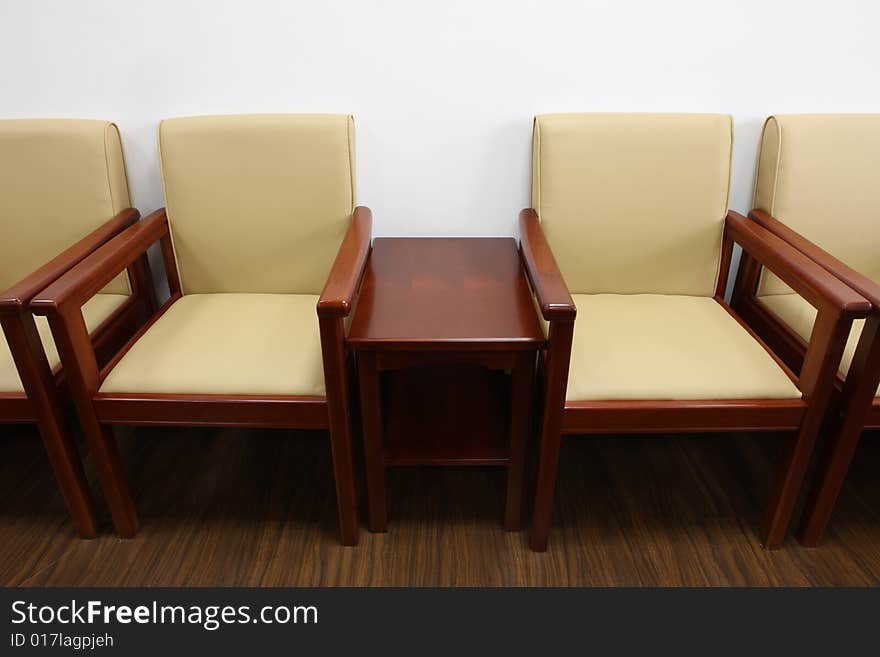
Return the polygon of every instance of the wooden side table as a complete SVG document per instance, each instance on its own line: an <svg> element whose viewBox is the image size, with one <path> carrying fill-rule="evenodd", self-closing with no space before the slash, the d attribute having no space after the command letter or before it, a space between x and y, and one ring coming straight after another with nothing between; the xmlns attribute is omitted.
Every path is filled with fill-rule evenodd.
<svg viewBox="0 0 880 657"><path fill-rule="evenodd" d="M521 526L525 449L531 422L536 358L545 341L513 238L377 238L374 243L347 341L356 356L360 389L369 508L369 526L372 531L387 530L385 467L412 465L471 465L507 467L508 477L504 526L511 530Z"/></svg>

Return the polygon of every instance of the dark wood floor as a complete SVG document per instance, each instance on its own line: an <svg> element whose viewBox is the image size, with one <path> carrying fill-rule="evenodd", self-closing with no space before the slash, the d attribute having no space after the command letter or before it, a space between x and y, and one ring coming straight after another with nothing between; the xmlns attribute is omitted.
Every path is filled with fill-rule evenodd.
<svg viewBox="0 0 880 657"><path fill-rule="evenodd" d="M390 532L378 536L363 530L358 548L342 548L337 542L328 442L322 433L217 429L130 429L120 434L139 504L143 528L134 540L117 540L108 527L98 540L82 541L75 537L33 428L0 427L0 585L233 585L237 586L406 585L877 585L880 578L880 435L868 434L862 443L827 539L819 549L803 549L791 538L782 551L764 552L755 536L782 436L653 436L567 439L562 453L556 522L547 554L530 553L524 532L507 533L501 527L504 485L502 472L488 469L403 469L389 474Z"/></svg>

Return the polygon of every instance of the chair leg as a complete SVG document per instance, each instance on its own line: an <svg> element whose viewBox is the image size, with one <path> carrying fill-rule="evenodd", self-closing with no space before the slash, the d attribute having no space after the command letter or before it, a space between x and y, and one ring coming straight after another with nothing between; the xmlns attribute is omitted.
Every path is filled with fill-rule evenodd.
<svg viewBox="0 0 880 657"><path fill-rule="evenodd" d="M65 423L55 383L38 334L33 316L25 313L0 315L0 323L27 396L35 411L37 425L51 465L77 532L83 538L94 538L98 531L98 523L94 505L78 451Z"/></svg>
<svg viewBox="0 0 880 657"><path fill-rule="evenodd" d="M803 425L796 435L789 440L777 476L775 487L766 513L761 538L763 546L771 551L782 546L810 459L816 438L816 431L807 431Z"/></svg>
<svg viewBox="0 0 880 657"><path fill-rule="evenodd" d="M342 544L346 546L358 545L359 526L356 488L353 461L352 433L347 369L348 365L344 345L344 332L343 323L340 318L321 318L319 322L320 327L331 446L341 539Z"/></svg>
<svg viewBox="0 0 880 657"><path fill-rule="evenodd" d="M137 532L139 524L136 509L125 470L120 457L116 440L111 427L96 423L91 427L84 427L92 458L95 464L99 480L117 532L122 538L132 538Z"/></svg>
<svg viewBox="0 0 880 657"><path fill-rule="evenodd" d="M54 413L42 414L37 423L42 440L52 467L77 533L82 538L87 539L94 538L98 532L98 522L95 507L83 469L79 453L69 432L62 422Z"/></svg>
<svg viewBox="0 0 880 657"><path fill-rule="evenodd" d="M93 346L79 305L74 303L48 315L54 341L61 357L70 394L76 406L80 425L87 441L91 457L95 465L99 481L111 513L114 524L119 535L126 538L134 536L138 528L137 514L124 468L119 455L117 443L110 427L100 423L93 406L93 396L99 386L100 374Z"/></svg>
<svg viewBox="0 0 880 657"><path fill-rule="evenodd" d="M866 419L880 382L880 322L873 316L866 323L850 368L842 395L838 418L834 425L833 438L826 446L816 468L816 479L808 495L797 537L800 543L808 547L816 547L823 536L857 447Z"/></svg>
<svg viewBox="0 0 880 657"><path fill-rule="evenodd" d="M358 544L359 527L356 489L352 453L352 444L350 420L341 423L341 425L330 430L331 445L341 538L341 543L346 546L353 546Z"/></svg>
<svg viewBox="0 0 880 657"><path fill-rule="evenodd" d="M820 311L816 320L799 381L808 405L797 434L787 447L767 512L762 535L763 544L768 549L776 549L782 546L793 513L822 423L828 408L836 374L852 324L851 320L837 314L827 314Z"/></svg>
<svg viewBox="0 0 880 657"><path fill-rule="evenodd" d="M857 426L840 431L826 448L826 453L821 459L816 472L817 481L813 484L804 507L803 516L796 537L801 544L807 547L816 547L824 534L832 513L860 438L863 427Z"/></svg>
<svg viewBox="0 0 880 657"><path fill-rule="evenodd" d="M537 552L543 552L547 550L553 511L558 468L558 464L561 441L561 435L559 431L548 432L544 431L541 437L536 490L530 539L530 550Z"/></svg>
<svg viewBox="0 0 880 657"><path fill-rule="evenodd" d="M544 372L544 387L537 481L530 541L530 549L539 553L547 550L554 503L566 392L571 348L574 326L574 320L555 320L550 323L547 355Z"/></svg>

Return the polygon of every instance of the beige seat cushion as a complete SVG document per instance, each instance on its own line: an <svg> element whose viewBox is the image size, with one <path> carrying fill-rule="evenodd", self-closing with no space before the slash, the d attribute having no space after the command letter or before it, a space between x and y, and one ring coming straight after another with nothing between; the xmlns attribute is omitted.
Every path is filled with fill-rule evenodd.
<svg viewBox="0 0 880 657"><path fill-rule="evenodd" d="M764 127L757 169L754 206L767 212L866 277L880 282L880 204L876 203L880 170L880 115L828 114L807 115L781 115L770 117ZM758 295L791 293L791 289L769 272L763 272Z"/></svg>
<svg viewBox="0 0 880 657"><path fill-rule="evenodd" d="M119 132L114 124L98 120L26 119L0 121L0 276L0 291L6 290L131 205ZM123 272L105 288L104 293L130 294L127 275Z"/></svg>
<svg viewBox="0 0 880 657"><path fill-rule="evenodd" d="M601 294L573 296L577 310L567 395L571 401L611 400L799 399L802 393L768 353L714 298L690 296Z"/></svg>
<svg viewBox="0 0 880 657"><path fill-rule="evenodd" d="M83 314L87 328L91 334L116 310L128 299L128 295L118 294L102 294L95 296L86 303L83 308ZM9 348L4 335L0 331L0 392L23 392L23 387ZM53 371L57 369L60 364L60 360L46 317L35 317L36 326L44 348L49 364Z"/></svg>
<svg viewBox="0 0 880 657"><path fill-rule="evenodd" d="M107 377L99 391L104 393L248 394L321 396L325 394L321 348L316 307L318 295L266 294L231 294L189 294L176 301L125 355Z"/></svg>
<svg viewBox="0 0 880 657"><path fill-rule="evenodd" d="M197 116L166 120L159 127L160 154L167 213L183 294L240 292L251 293L321 294L351 218L355 200L353 121L349 115L290 115Z"/></svg>
<svg viewBox="0 0 880 657"><path fill-rule="evenodd" d="M534 127L532 201L557 262L571 292L580 293L713 295L718 275L723 227L727 211L732 147L732 117L709 114L558 114L537 116Z"/></svg>
<svg viewBox="0 0 880 657"><path fill-rule="evenodd" d="M806 341L809 341L817 313L816 309L806 302L796 293L759 296L759 301ZM855 320L841 360L840 374L845 375L851 364L865 320ZM880 386L876 395L880 398Z"/></svg>

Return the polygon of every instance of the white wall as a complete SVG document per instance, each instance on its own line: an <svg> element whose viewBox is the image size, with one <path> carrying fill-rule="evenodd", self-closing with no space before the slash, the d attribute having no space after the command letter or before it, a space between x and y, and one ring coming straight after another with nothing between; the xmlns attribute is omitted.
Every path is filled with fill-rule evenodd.
<svg viewBox="0 0 880 657"><path fill-rule="evenodd" d="M515 235L517 211L528 204L531 116L552 111L726 111L736 117L736 147L731 208L748 210L758 137L763 117L770 112L835 111L879 111L880 4L873 0L808 1L736 0L595 1L519 0L358 1L210 0L92 1L0 0L0 117L51 116L109 118L121 125L134 202L144 213L162 204L155 135L156 121L163 117L209 113L322 111L354 113L357 127L359 202L373 207L376 235Z"/></svg>

